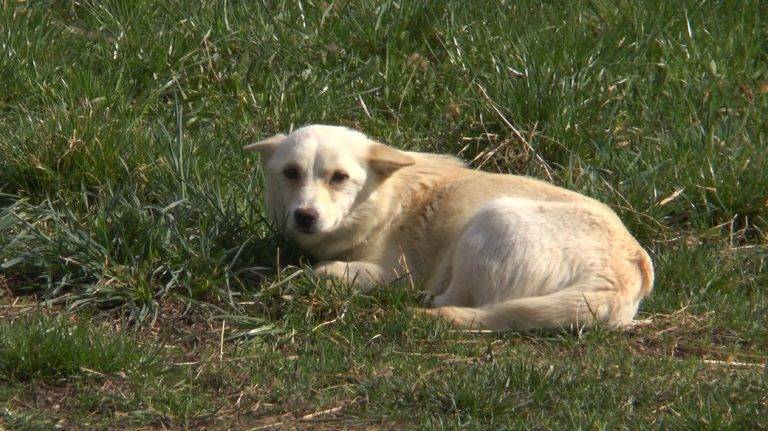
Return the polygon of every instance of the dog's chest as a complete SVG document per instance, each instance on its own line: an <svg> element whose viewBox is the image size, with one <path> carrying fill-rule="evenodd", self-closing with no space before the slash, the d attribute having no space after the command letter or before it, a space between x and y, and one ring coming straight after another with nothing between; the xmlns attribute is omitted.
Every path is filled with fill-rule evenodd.
<svg viewBox="0 0 768 431"><path fill-rule="evenodd" d="M410 271L420 277L428 276L440 260L462 221L453 219L456 213L452 211L450 200L451 188L440 188L413 200L404 210L397 228L390 244L400 249L405 258Z"/></svg>

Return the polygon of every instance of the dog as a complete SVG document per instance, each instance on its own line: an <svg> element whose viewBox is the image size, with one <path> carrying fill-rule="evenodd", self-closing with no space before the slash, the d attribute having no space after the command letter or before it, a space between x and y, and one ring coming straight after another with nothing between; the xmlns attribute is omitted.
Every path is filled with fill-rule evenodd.
<svg viewBox="0 0 768 431"><path fill-rule="evenodd" d="M453 156L402 151L372 140L361 132L338 126L310 125L242 147L246 151L259 153L265 179L264 198L273 223L321 262L313 268L317 274L338 277L343 281L363 288L389 283L407 274L423 283L424 290L434 295L428 314L444 318L458 326L502 330L579 330L599 324L618 329L631 325L641 300L652 291L654 276L652 260L611 209L591 198L530 177L488 173L471 169Z"/></svg>

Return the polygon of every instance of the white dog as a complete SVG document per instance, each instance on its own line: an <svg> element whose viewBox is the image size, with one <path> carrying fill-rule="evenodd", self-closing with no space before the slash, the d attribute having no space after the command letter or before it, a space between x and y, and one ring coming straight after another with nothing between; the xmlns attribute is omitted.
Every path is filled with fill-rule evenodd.
<svg viewBox="0 0 768 431"><path fill-rule="evenodd" d="M466 168L462 162L450 156L401 151L375 142L358 132L342 127L314 125L243 147L247 151L260 152L265 176L265 200L275 224L321 261L315 268L316 273L331 275L361 286L389 283L408 272L424 282L424 288L436 294L430 314L439 315L459 325L499 329L572 329L591 326L598 322L614 327L630 325L640 302L653 289L652 261L611 209L591 198L527 177L486 173Z"/></svg>

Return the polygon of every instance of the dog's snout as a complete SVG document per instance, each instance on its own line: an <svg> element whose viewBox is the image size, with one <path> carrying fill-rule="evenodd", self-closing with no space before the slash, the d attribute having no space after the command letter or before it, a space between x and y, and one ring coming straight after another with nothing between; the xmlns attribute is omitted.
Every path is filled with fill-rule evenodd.
<svg viewBox="0 0 768 431"><path fill-rule="evenodd" d="M297 208L294 213L294 218L296 223L299 228L304 229L308 229L312 227L317 220L319 216L318 212L314 209L310 208Z"/></svg>

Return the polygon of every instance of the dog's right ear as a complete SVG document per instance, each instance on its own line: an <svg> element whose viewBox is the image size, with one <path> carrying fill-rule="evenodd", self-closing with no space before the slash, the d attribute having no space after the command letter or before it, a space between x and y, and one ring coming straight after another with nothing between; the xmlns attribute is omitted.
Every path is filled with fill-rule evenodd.
<svg viewBox="0 0 768 431"><path fill-rule="evenodd" d="M413 165L416 159L402 151L375 142L370 148L369 157L369 163L373 169L383 175L388 176L397 170L404 167Z"/></svg>
<svg viewBox="0 0 768 431"><path fill-rule="evenodd" d="M246 145L242 149L247 152L257 152L263 156L270 157L281 143L284 142L287 136L283 134L276 134L276 135L258 142Z"/></svg>

